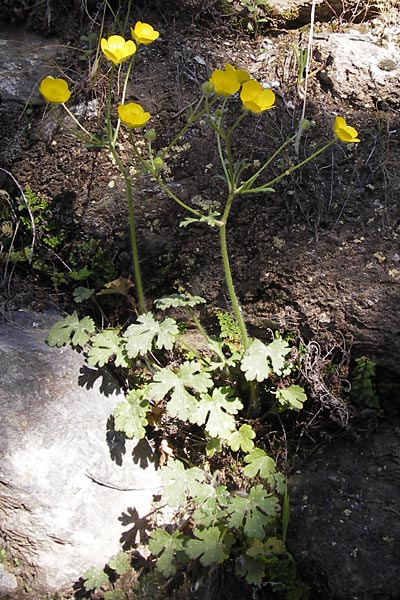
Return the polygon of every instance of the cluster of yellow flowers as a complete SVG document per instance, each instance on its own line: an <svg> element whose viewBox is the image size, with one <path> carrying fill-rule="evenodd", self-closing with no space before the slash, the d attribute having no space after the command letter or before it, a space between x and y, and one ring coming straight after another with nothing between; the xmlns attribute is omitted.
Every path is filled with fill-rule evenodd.
<svg viewBox="0 0 400 600"><path fill-rule="evenodd" d="M153 29L153 27L147 23L137 22L134 28L130 28L133 40L125 40L122 36L116 35L112 35L108 39L102 38L100 43L101 49L106 58L111 61L114 65L118 65L130 58L136 53L137 46L150 44L159 37L159 32ZM64 79L48 76L41 81L38 89L46 101L55 104L63 104L68 101L71 95L68 84ZM118 114L122 123L131 128L142 127L151 117L150 113L146 112L140 104L134 103L126 103L118 106Z"/></svg>
<svg viewBox="0 0 400 600"><path fill-rule="evenodd" d="M241 89L240 96L244 108L254 113L260 113L273 107L275 103L275 93L270 89L264 89L260 83L250 78L250 76L245 70L237 69L227 63L224 70L218 69L213 71L209 82L211 83L213 91L218 95L228 97L236 93Z"/></svg>
<svg viewBox="0 0 400 600"><path fill-rule="evenodd" d="M229 97L240 91L240 98L245 109L256 114L271 109L275 103L275 93L270 89L266 89L245 71L226 64L224 69L215 69L203 89L208 93L212 93L224 97ZM108 39L102 38L100 44L103 55L115 65L119 65L135 55L138 45L147 45L159 38L159 33L150 25L139 21L131 30L132 40L125 40L121 35L112 35ZM46 101L55 104L63 104L68 101L71 95L68 84L64 79L48 76L40 82L39 90ZM143 126L151 117L150 113L145 111L140 104L131 102L119 105L117 110L121 122L130 128L138 128ZM336 138L342 142L349 143L359 142L358 133L354 128L348 125L343 117L337 116L334 123L334 133Z"/></svg>

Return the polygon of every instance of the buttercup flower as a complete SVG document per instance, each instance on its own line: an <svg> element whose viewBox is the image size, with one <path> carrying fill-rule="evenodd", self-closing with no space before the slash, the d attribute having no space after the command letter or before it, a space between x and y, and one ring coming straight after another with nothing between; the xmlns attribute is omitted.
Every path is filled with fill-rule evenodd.
<svg viewBox="0 0 400 600"><path fill-rule="evenodd" d="M133 29L131 26L131 32L132 36L138 45L140 44L147 45L151 43L156 40L159 36L159 32L155 30L151 25L138 21Z"/></svg>
<svg viewBox="0 0 400 600"><path fill-rule="evenodd" d="M250 76L248 72L244 70L240 69L234 69L235 71L236 76L240 84L242 84L250 79ZM226 65L226 67L230 67L230 65Z"/></svg>
<svg viewBox="0 0 400 600"><path fill-rule="evenodd" d="M249 80L243 84L240 96L244 107L248 110L255 113L259 113L272 108L275 102L275 93L270 89L264 89L260 83L254 80Z"/></svg>
<svg viewBox="0 0 400 600"><path fill-rule="evenodd" d="M210 80L214 88L215 94L227 97L232 95L238 92L243 82L249 79L250 77L246 71L235 68L227 63L224 70L218 69L213 71Z"/></svg>
<svg viewBox="0 0 400 600"><path fill-rule="evenodd" d="M104 38L101 39L101 49L104 54L113 64L117 65L134 55L136 51L136 47L135 43L131 40L126 41L122 36L116 35L112 35L107 40Z"/></svg>
<svg viewBox="0 0 400 600"><path fill-rule="evenodd" d="M68 101L71 95L71 93L68 87L68 83L64 79L48 76L40 82L39 89L40 92L46 101L51 103L58 104L62 104Z"/></svg>
<svg viewBox="0 0 400 600"><path fill-rule="evenodd" d="M125 125L130 128L140 128L149 120L151 116L149 112L145 112L141 105L136 103L127 103L129 104L118 105L118 114L121 121Z"/></svg>
<svg viewBox="0 0 400 600"><path fill-rule="evenodd" d="M361 140L357 137L358 133L356 129L346 124L346 120L342 117L336 116L334 124L334 133L337 139L343 142L348 143L357 143Z"/></svg>

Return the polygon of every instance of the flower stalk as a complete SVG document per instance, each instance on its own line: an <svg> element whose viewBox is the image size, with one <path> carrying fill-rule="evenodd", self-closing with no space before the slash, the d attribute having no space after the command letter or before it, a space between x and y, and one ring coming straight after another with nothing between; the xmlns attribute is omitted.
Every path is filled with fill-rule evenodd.
<svg viewBox="0 0 400 600"><path fill-rule="evenodd" d="M129 226L133 265L135 283L137 292L139 312L142 313L146 312L146 303L143 289L137 240L136 229L136 224L134 206L132 191L132 183L131 178L121 160L113 144L109 144L109 148L120 171L125 181L126 187L126 193L128 209Z"/></svg>

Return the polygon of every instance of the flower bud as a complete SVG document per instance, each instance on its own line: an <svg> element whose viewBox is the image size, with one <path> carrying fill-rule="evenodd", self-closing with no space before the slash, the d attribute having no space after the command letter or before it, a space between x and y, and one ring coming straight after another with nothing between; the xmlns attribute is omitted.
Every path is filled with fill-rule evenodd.
<svg viewBox="0 0 400 600"><path fill-rule="evenodd" d="M308 131L313 126L313 122L305 118L300 121L300 127L302 131Z"/></svg>
<svg viewBox="0 0 400 600"><path fill-rule="evenodd" d="M164 167L164 163L163 159L159 156L156 156L154 160L154 166L157 171L159 171Z"/></svg>
<svg viewBox="0 0 400 600"><path fill-rule="evenodd" d="M214 86L211 81L207 81L203 83L201 87L202 91L205 96L208 96L213 94L215 90L214 91Z"/></svg>
<svg viewBox="0 0 400 600"><path fill-rule="evenodd" d="M151 143L152 142L156 139L157 135L155 129L149 129L145 134L145 139L149 142Z"/></svg>

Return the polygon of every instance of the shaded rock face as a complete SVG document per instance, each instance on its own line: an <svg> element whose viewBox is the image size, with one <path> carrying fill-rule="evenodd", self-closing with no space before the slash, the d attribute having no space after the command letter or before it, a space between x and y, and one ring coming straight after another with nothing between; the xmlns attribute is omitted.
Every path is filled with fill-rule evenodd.
<svg viewBox="0 0 400 600"><path fill-rule="evenodd" d="M0 96L3 101L14 101L34 103L44 103L38 91L38 86L41 79L48 75L58 76L54 65L61 56L59 40L46 40L41 36L29 32L24 28L12 28L4 26L0 28Z"/></svg>
<svg viewBox="0 0 400 600"><path fill-rule="evenodd" d="M71 585L91 566L102 568L110 557L121 550L120 540L129 535L121 524L121 514L125 526L132 528L132 520L127 515L143 516L150 511L153 495L161 484L152 462L151 449L141 447L143 454L135 453L135 464L129 448L123 446L117 434L111 430L106 434L106 423L116 403L116 393L107 396L99 392L98 384L87 390L78 386L79 371L83 361L82 357L70 350L48 348L45 343L45 332L54 320L29 313L13 313L10 322L0 322L0 535L8 557L18 558L19 568L32 590L31 598L44 598L47 593ZM93 479L128 490L124 491L96 483ZM21 598L17 590L12 598Z"/></svg>
<svg viewBox="0 0 400 600"><path fill-rule="evenodd" d="M358 21L363 20L379 13L380 8L379 1L360 0L356 3L351 1L335 0L325 1L327 0L316 0L315 5L315 19L321 21L329 20L335 17ZM269 0L268 4L268 8L272 10L284 20L289 25L293 23L297 26L303 24L309 23L313 4L313 0Z"/></svg>
<svg viewBox="0 0 400 600"><path fill-rule="evenodd" d="M313 600L398 600L400 585L400 528L398 492L400 477L400 428L395 423L383 426L366 440L338 439L316 452L296 475L292 476L289 487L291 502L291 518L289 528L289 548L296 558L299 574L311 579L313 586Z"/></svg>

